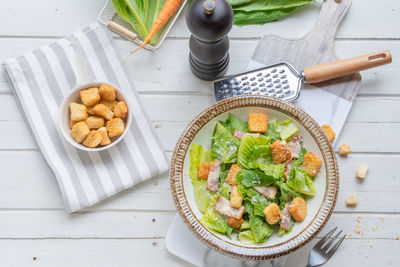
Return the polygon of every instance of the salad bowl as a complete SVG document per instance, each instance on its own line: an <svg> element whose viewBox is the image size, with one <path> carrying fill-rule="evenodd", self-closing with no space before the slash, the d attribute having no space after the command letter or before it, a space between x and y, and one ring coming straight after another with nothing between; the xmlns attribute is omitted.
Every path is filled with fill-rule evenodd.
<svg viewBox="0 0 400 267"><path fill-rule="evenodd" d="M288 102L275 98L263 96L246 95L225 99L207 108L192 120L181 135L176 145L171 159L170 180L174 202L184 222L193 233L199 239L209 247L221 253L243 260L267 260L285 255L296 250L311 240L325 225L334 209L338 193L339 179L337 161L331 143L316 121L300 108ZM198 144L210 149L211 139L215 124L219 121L227 119L229 113L243 120L247 120L248 114L263 113L268 115L269 119L275 119L281 121L290 119L299 128L299 134L303 136L303 142L308 151L312 151L323 161L318 176L313 180L316 191L315 196L307 200L308 211L305 220L295 224L293 228L288 234L282 235L275 233L262 243L249 244L240 242L234 234L231 238L214 232L201 223L200 219L203 215L196 204L193 185L189 176L190 162L189 150L192 144Z"/></svg>

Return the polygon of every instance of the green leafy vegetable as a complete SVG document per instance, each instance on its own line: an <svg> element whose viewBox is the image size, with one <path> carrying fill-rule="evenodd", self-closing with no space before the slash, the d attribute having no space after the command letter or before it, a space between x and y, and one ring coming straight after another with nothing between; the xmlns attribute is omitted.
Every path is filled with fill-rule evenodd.
<svg viewBox="0 0 400 267"><path fill-rule="evenodd" d="M270 201L264 196L252 188L247 188L246 191L246 200L250 201L253 206L254 214L258 216L264 217L263 211L270 203Z"/></svg>
<svg viewBox="0 0 400 267"><path fill-rule="evenodd" d="M258 167L258 163L268 163L272 162L272 159L270 153L269 147L265 146L269 143L269 138L264 136L256 137L248 135L244 135L240 141L240 145L238 150L237 161L239 165L243 168L251 169Z"/></svg>
<svg viewBox="0 0 400 267"><path fill-rule="evenodd" d="M245 219L247 220L244 220L240 228L240 232L241 231L249 230L250 228L250 224L249 220Z"/></svg>
<svg viewBox="0 0 400 267"><path fill-rule="evenodd" d="M285 166L285 164L276 164L278 165L272 164L261 164L260 162L259 166L259 170L260 168L266 175L274 177L276 179L283 177L284 170Z"/></svg>
<svg viewBox="0 0 400 267"><path fill-rule="evenodd" d="M238 238L241 243L248 244L255 244L256 242L252 231L251 230L247 230L239 233Z"/></svg>
<svg viewBox="0 0 400 267"><path fill-rule="evenodd" d="M313 1L314 0L227 0L232 6L234 13L234 23L238 26L242 26L252 24L258 24L262 25L268 22L274 21L280 19L289 15L299 8Z"/></svg>
<svg viewBox="0 0 400 267"><path fill-rule="evenodd" d="M217 193L212 199L204 215L200 220L201 223L212 230L228 236L230 236L231 233L233 229L228 224L225 218L215 211L214 206L216 199L219 195Z"/></svg>
<svg viewBox="0 0 400 267"><path fill-rule="evenodd" d="M230 113L228 114L228 118L227 120L223 122L221 121L220 123L225 127L229 129L232 134L235 130L239 130L245 132L247 131L248 126L247 122L242 121L242 120L235 116Z"/></svg>
<svg viewBox="0 0 400 267"><path fill-rule="evenodd" d="M287 120L280 122L277 123L277 129L276 129L280 134L280 136L282 140L286 140L288 139L298 132L298 127L293 123L291 119L290 119L288 120Z"/></svg>
<svg viewBox="0 0 400 267"><path fill-rule="evenodd" d="M148 34L153 24L161 10L166 0L112 0L113 5L117 12L120 17L131 25L139 36L144 40ZM157 42L159 38L162 33L162 29L151 39L150 44L158 43Z"/></svg>
<svg viewBox="0 0 400 267"><path fill-rule="evenodd" d="M212 156L216 159L220 160L224 163L235 163L236 161L238 151L240 142L236 138L232 136L231 132L220 123L218 122L216 125L212 139L212 147L211 145Z"/></svg>
<svg viewBox="0 0 400 267"><path fill-rule="evenodd" d="M303 147L302 147L299 154L299 158L295 160L293 160L292 165L292 167L299 167L302 163L304 159L304 157L307 152L307 150Z"/></svg>
<svg viewBox="0 0 400 267"><path fill-rule="evenodd" d="M269 137L271 141L271 143L275 142L276 140L280 140L281 138L279 132L277 130L277 121L275 120L273 120L269 122L268 125L267 137Z"/></svg>
<svg viewBox="0 0 400 267"><path fill-rule="evenodd" d="M291 172L287 181L287 185L292 189L296 191L305 195L311 196L315 196L316 190L312 180L306 173L305 171L298 168L294 168Z"/></svg>
<svg viewBox="0 0 400 267"><path fill-rule="evenodd" d="M257 185L263 186L267 186L273 184L276 180L273 176L269 175L266 175L263 171L257 170L252 170L242 169L237 175L237 179L240 179L241 183L246 187L259 186Z"/></svg>
<svg viewBox="0 0 400 267"><path fill-rule="evenodd" d="M246 201L245 203L245 207L246 211L248 214L250 223L250 227L254 237L255 242L259 243L262 242L266 241L268 237L272 234L274 230L273 229L268 227L267 223L260 217L255 215L253 207L250 203Z"/></svg>
<svg viewBox="0 0 400 267"><path fill-rule="evenodd" d="M281 197L280 195L280 200L283 204L281 208L283 208L286 203L291 201L292 200L296 197L302 197L301 194L292 189L285 183L282 183L280 187Z"/></svg>

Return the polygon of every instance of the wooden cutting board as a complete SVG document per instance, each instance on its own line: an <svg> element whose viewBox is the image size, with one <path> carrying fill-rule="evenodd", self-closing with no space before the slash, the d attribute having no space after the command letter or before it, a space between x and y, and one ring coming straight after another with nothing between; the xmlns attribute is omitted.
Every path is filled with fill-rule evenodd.
<svg viewBox="0 0 400 267"><path fill-rule="evenodd" d="M280 62L285 61L293 65L298 71L302 71L304 68L323 63L334 61L339 59L335 52L333 43L335 34L338 27L351 5L351 0L325 0L322 5L319 17L314 28L302 38L294 39L283 38L275 35L268 35L262 38L252 55L252 59L266 65L269 65ZM312 84L317 87L328 91L349 101L353 101L357 94L361 83L361 77L359 73L350 75L324 82ZM356 50L354 56L358 56Z"/></svg>

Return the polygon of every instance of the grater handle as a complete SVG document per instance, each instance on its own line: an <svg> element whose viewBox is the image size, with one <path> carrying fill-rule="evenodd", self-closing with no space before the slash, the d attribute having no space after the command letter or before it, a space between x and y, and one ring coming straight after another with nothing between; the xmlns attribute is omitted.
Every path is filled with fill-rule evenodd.
<svg viewBox="0 0 400 267"><path fill-rule="evenodd" d="M305 81L308 83L315 83L324 81L340 77L360 71L390 63L392 62L392 58L389 50L383 50L385 51L378 52L356 57L340 60L328 63L321 64L306 68L304 71Z"/></svg>
<svg viewBox="0 0 400 267"><path fill-rule="evenodd" d="M121 35L127 39L132 41L137 38L137 34L120 25L113 21L109 21L107 25L108 28L113 31Z"/></svg>

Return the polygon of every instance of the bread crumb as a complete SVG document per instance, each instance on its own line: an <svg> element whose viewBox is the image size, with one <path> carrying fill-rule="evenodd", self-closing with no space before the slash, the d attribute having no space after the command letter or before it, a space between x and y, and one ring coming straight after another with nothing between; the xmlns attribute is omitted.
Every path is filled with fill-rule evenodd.
<svg viewBox="0 0 400 267"><path fill-rule="evenodd" d="M360 223L361 217L360 215L358 218L357 216L357 222Z"/></svg>
<svg viewBox="0 0 400 267"><path fill-rule="evenodd" d="M322 125L321 127L325 134L331 142L335 139L335 133L331 127L330 125Z"/></svg>
<svg viewBox="0 0 400 267"><path fill-rule="evenodd" d="M383 223L384 221L384 217L380 217L380 219Z"/></svg>
<svg viewBox="0 0 400 267"><path fill-rule="evenodd" d="M342 144L339 149L339 155L343 156L347 156L350 152L351 148L350 146L346 144Z"/></svg>
<svg viewBox="0 0 400 267"><path fill-rule="evenodd" d="M394 238L397 240L399 240L400 238L400 236L398 235Z"/></svg>
<svg viewBox="0 0 400 267"><path fill-rule="evenodd" d="M346 205L349 206L356 206L358 203L358 195L356 194L351 194L353 195L348 195L346 198Z"/></svg>
<svg viewBox="0 0 400 267"><path fill-rule="evenodd" d="M364 163L360 163L358 167L356 172L356 176L361 179L365 179L369 169L368 165L367 165Z"/></svg>

